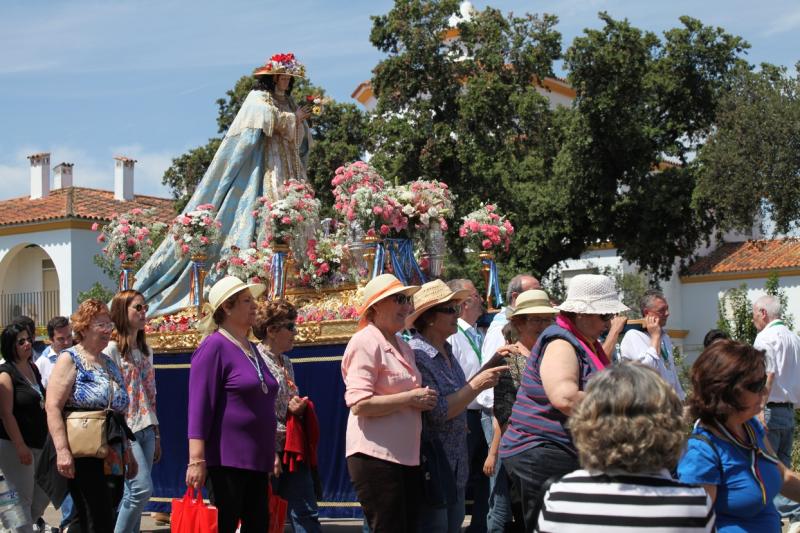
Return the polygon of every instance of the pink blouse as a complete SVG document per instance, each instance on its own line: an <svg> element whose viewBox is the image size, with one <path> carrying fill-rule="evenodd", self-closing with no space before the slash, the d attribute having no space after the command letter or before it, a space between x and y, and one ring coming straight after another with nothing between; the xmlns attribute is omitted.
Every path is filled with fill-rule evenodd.
<svg viewBox="0 0 800 533"><path fill-rule="evenodd" d="M346 389L344 398L347 406L351 407L358 402L373 396L393 394L421 387L421 376L417 368L413 351L407 343L398 336L399 352L384 337L378 328L371 323L351 337L344 354L341 369ZM349 413L346 436L346 457L359 453L396 463L412 466L419 465L421 423L420 411L409 407L405 407L388 415L376 417L359 416Z"/></svg>

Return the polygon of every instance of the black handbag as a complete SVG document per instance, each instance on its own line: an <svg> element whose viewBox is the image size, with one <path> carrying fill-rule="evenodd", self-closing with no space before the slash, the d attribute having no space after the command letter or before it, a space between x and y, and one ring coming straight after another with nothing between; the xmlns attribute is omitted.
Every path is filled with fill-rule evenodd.
<svg viewBox="0 0 800 533"><path fill-rule="evenodd" d="M457 493L455 478L446 456L444 448L437 437L427 437L423 435L420 451L420 462L422 475L423 497L426 504L435 508L443 508L456 501Z"/></svg>

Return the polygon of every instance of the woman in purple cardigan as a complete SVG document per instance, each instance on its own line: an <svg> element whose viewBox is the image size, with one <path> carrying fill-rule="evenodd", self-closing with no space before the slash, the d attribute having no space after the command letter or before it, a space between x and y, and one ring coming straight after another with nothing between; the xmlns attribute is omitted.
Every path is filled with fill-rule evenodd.
<svg viewBox="0 0 800 533"><path fill-rule="evenodd" d="M236 277L225 277L216 283L209 292L209 302L203 305L207 316L200 322L200 330L211 333L205 338L192 356L189 383L188 427L189 453L186 482L197 489L207 483L211 500L218 509L219 533L234 533L240 520L242 533L267 531L269 522L267 493L270 473L280 474L280 463L275 453L276 420L274 407L278 384L258 354L256 346L248 340L248 335L256 316L256 298L265 291L264 284L246 285Z"/></svg>

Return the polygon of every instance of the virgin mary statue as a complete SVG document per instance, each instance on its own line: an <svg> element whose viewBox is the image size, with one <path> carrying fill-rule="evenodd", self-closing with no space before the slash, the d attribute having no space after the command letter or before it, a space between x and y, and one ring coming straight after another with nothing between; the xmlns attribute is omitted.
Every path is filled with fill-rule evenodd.
<svg viewBox="0 0 800 533"><path fill-rule="evenodd" d="M290 95L295 80L305 76L305 67L295 59L294 54L275 54L264 65L253 70L258 86L248 94L207 170L185 208L188 213L203 204L212 204L217 210L217 219L221 224L222 241L209 248L208 258L218 258L221 251L232 247L247 248L255 239L257 230L252 211L258 198L265 195L274 200L283 198L285 182L291 179L306 181L305 161L311 140L307 119L310 114L308 108L296 106ZM136 275L135 289L143 293L153 316L172 313L190 305L190 278L192 266L189 258L177 255L175 241L168 236ZM214 272L209 272L209 282L214 283Z"/></svg>

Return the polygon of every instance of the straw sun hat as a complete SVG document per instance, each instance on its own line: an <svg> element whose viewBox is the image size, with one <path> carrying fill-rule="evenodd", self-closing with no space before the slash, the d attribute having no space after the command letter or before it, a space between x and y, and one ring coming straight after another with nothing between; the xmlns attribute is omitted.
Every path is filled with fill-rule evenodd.
<svg viewBox="0 0 800 533"><path fill-rule="evenodd" d="M613 280L606 276L594 274L581 274L572 278L568 284L567 297L563 303L555 308L561 311L585 314L614 314L626 311L630 309L620 301Z"/></svg>
<svg viewBox="0 0 800 533"><path fill-rule="evenodd" d="M207 302L203 304L203 312L205 315L198 325L198 329L207 333L212 332L215 328L213 316L219 307L223 303L230 297L243 290L249 289L253 297L257 298L265 292L266 288L265 284L246 284L238 278L233 276L226 276L215 283L210 289Z"/></svg>
<svg viewBox="0 0 800 533"><path fill-rule="evenodd" d="M374 278L364 287L362 297L363 302L358 311L360 318L358 326L359 330L366 326L368 322L367 315L367 310L378 302L390 296L397 294L403 294L410 296L416 293L421 287L414 285L406 286L392 274L383 274Z"/></svg>
<svg viewBox="0 0 800 533"><path fill-rule="evenodd" d="M509 318L522 315L533 314L543 314L556 315L559 311L551 306L549 297L545 291L536 289L525 291L518 295L515 306Z"/></svg>
<svg viewBox="0 0 800 533"><path fill-rule="evenodd" d="M419 291L414 294L414 311L406 318L406 327L411 328L416 320L420 316L426 311L438 305L451 301L457 303L465 300L470 297L471 291L467 289L452 291L446 283L438 279L426 283L422 285Z"/></svg>

